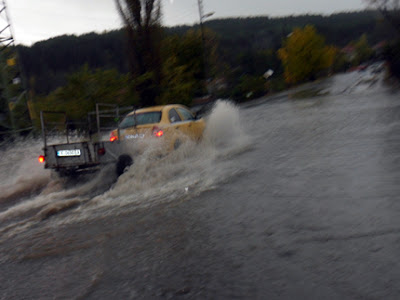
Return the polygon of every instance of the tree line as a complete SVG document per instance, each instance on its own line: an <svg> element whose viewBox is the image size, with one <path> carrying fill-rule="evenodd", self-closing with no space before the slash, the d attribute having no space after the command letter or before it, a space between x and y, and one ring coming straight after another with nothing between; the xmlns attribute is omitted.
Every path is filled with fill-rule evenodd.
<svg viewBox="0 0 400 300"><path fill-rule="evenodd" d="M277 70L281 64L275 52L281 47L283 39L295 28L301 28L309 24L314 25L318 33L324 36L327 43L342 47L355 40L365 33L371 46L392 35L387 30L383 30L377 20L379 16L378 11L362 11L364 12L341 13L328 16L314 15L295 16L278 18L262 17L236 18L218 19L205 22L205 26L214 33L218 43L219 68L223 67L250 75L263 73L270 66ZM107 69L115 69L123 74L129 71L126 32L122 29L99 34L90 33L79 36L69 35L61 36L37 43L30 47L18 46L24 72L29 80L29 86L36 94L45 95L66 83L68 75L77 71L86 64L93 70L98 68ZM198 30L198 25L163 28L163 37L176 36L182 36L189 30ZM268 52L274 52L270 56ZM263 61L262 65L258 61Z"/></svg>
<svg viewBox="0 0 400 300"><path fill-rule="evenodd" d="M240 101L283 89L289 86L337 71L343 71L352 66L373 57L372 46L393 36L393 30L380 21L381 15L376 9L358 12L340 13L328 16L314 15L293 16L276 18L260 17L216 19L205 22L204 41L198 25L190 26L163 27L158 23L150 30L155 30L158 52L145 58L131 48L141 37L124 29L100 33L88 33L80 36L66 35L39 42L30 47L17 45L21 65L30 93L30 97L36 113L41 109L48 108L71 111L73 119L82 119L88 110L93 110L95 102L106 102L141 106L177 102L190 105L194 98L210 93L217 97L231 98ZM303 69L301 61L293 61L289 59L298 56L297 48L303 48L307 46L313 49L319 58L306 74L294 74ZM349 44L358 51L357 59L348 60L340 50ZM149 61L150 68L141 68L137 63L138 58L142 61ZM273 70L273 74L267 80L264 75L267 70ZM125 24L133 17L125 15ZM301 46L298 40L309 41ZM159 61L151 60L155 55ZM121 6L121 12L125 12Z"/></svg>

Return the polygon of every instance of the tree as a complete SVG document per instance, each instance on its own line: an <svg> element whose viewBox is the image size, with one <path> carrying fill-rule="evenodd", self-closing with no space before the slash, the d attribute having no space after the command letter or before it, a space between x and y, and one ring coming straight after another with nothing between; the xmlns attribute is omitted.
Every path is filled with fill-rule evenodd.
<svg viewBox="0 0 400 300"><path fill-rule="evenodd" d="M163 68L164 72L161 101L162 104L171 103L180 103L189 105L194 97L204 94L204 74L202 38L200 30L189 30L182 35L175 34L167 37L163 40L162 45ZM205 37L205 45L207 49L207 63L210 67L206 69L208 74L211 78L217 72L215 68L217 67L215 34L206 28L203 33Z"/></svg>
<svg viewBox="0 0 400 300"><path fill-rule="evenodd" d="M163 40L162 52L162 56L164 60L163 71L164 69L163 88L163 93L161 99L161 104L174 103L180 103L189 105L194 96L196 90L202 88L201 78L202 74L202 52L200 36L196 36L193 31L188 31L183 36L173 35L168 37Z"/></svg>
<svg viewBox="0 0 400 300"><path fill-rule="evenodd" d="M378 10L384 17L397 31L400 35L400 0L364 0L369 6L378 9Z"/></svg>
<svg viewBox="0 0 400 300"><path fill-rule="evenodd" d="M284 69L284 74L286 82L292 84L307 80L315 79L321 71L328 69L333 63L336 51L334 47L326 46L325 43L324 37L318 34L313 26L308 25L303 28L305 29L295 28L283 43L283 47L278 50L278 55L282 62Z"/></svg>
<svg viewBox="0 0 400 300"><path fill-rule="evenodd" d="M259 97L263 95L267 92L266 85L265 77L259 76L243 75L239 80L239 82L233 90L231 96L232 98L236 100L249 99L253 99Z"/></svg>
<svg viewBox="0 0 400 300"><path fill-rule="evenodd" d="M354 44L356 55L353 62L354 65L358 65L363 62L367 61L373 57L374 53L374 52L370 46L369 46L366 34L363 34L358 41L357 40Z"/></svg>
<svg viewBox="0 0 400 300"><path fill-rule="evenodd" d="M391 40L385 48L384 58L388 61L391 74L399 78L400 78L400 0L364 0L368 5L378 9L385 19L396 31L394 35Z"/></svg>
<svg viewBox="0 0 400 300"><path fill-rule="evenodd" d="M128 39L130 72L133 80L134 86L139 95L140 105L145 106L155 105L161 92L162 72L162 65L160 52L161 44L161 0L115 0L119 12L125 25Z"/></svg>
<svg viewBox="0 0 400 300"><path fill-rule="evenodd" d="M27 104L27 94L22 83L19 65L19 58L13 47L5 47L1 50L0 57L0 131L12 132L29 128L32 124L29 115Z"/></svg>
<svg viewBox="0 0 400 300"><path fill-rule="evenodd" d="M131 105L135 98L127 88L129 80L129 76L120 74L115 70L103 70L99 69L94 71L90 71L87 64L81 70L69 76L67 85L57 89L45 97L36 97L34 105L37 116L41 110L46 110L63 111L67 113L69 120L83 122L87 117L87 113L95 110L95 104L100 102L103 103L117 104L120 106L126 106Z"/></svg>
<svg viewBox="0 0 400 300"><path fill-rule="evenodd" d="M165 69L165 74L163 84L165 88L161 98L161 104L180 103L186 105L190 105L194 95L198 81L194 80L193 72L188 69L186 65L180 65L176 56L170 56L166 61L164 65Z"/></svg>

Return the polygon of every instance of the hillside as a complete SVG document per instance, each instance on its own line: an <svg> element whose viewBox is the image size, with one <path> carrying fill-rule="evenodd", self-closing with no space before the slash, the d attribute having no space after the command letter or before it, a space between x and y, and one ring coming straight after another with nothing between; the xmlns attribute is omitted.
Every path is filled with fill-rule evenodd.
<svg viewBox="0 0 400 300"><path fill-rule="evenodd" d="M373 11L340 13L327 16L317 15L292 16L279 18L261 17L215 19L205 23L206 27L212 30L217 37L218 55L225 68L235 69L238 73L255 74L259 75L264 72L267 65L279 72L280 63L275 54L276 50L281 46L281 41L296 27L302 27L308 24L313 24L319 33L326 38L327 43L342 47L359 38L362 34L366 33L370 44L374 44L390 35L390 32L381 30L377 22L377 13ZM122 73L127 72L125 39L123 29L100 34L90 33L79 36L61 36L37 43L30 47L18 46L25 74L28 79L30 87L36 94L45 95L65 84L67 75L77 71L85 64L91 69L115 69ZM165 28L165 36L175 34L182 35L188 30L194 28L190 26ZM260 65L260 60L264 62Z"/></svg>

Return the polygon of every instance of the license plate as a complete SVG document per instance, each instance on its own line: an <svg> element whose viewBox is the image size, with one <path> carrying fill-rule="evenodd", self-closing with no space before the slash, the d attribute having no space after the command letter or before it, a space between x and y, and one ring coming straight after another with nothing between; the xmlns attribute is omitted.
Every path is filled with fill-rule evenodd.
<svg viewBox="0 0 400 300"><path fill-rule="evenodd" d="M57 156L61 157L74 156L80 156L81 154L81 150L79 149L75 149L71 150L58 150L57 152Z"/></svg>
<svg viewBox="0 0 400 300"><path fill-rule="evenodd" d="M141 139L145 137L145 135L143 134L134 134L130 135L125 135L125 138L128 139Z"/></svg>

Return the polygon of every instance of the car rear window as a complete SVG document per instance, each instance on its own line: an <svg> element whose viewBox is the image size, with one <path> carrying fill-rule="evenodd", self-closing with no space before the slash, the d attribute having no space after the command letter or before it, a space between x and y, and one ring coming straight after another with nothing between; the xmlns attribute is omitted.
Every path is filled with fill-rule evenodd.
<svg viewBox="0 0 400 300"><path fill-rule="evenodd" d="M139 113L131 115L129 115L121 122L120 127L122 129L130 127L133 127L137 125L142 125L155 123L159 123L161 119L161 112L148 112L146 113Z"/></svg>
<svg viewBox="0 0 400 300"><path fill-rule="evenodd" d="M183 108L178 107L177 109L182 116L184 121L189 120L194 120L194 117L191 112Z"/></svg>
<svg viewBox="0 0 400 300"><path fill-rule="evenodd" d="M176 110L172 108L169 112L169 119L171 123L180 122L181 120L180 116L179 115L176 111Z"/></svg>

